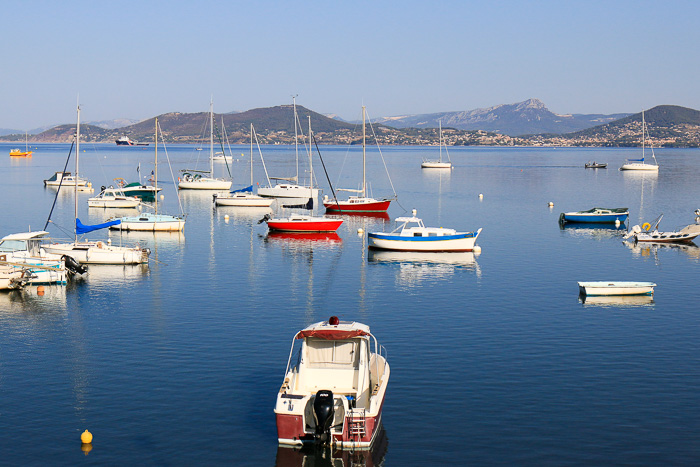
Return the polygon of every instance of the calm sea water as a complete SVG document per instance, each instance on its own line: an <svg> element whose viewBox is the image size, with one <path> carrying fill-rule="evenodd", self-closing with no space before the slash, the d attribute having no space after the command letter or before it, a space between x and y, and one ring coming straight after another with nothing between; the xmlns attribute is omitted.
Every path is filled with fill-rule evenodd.
<svg viewBox="0 0 700 467"><path fill-rule="evenodd" d="M609 229L558 228L559 212L595 207L630 207L632 225L664 215L662 227L671 228L694 222L694 210L700 208L700 150L657 150L660 173L644 175L617 171L626 157L637 157L640 150L471 148L449 150L455 167L451 172L420 171L421 159L436 157L436 148L383 148L383 154L400 200L390 210L391 219L416 209L427 225L472 230L483 226L480 255L435 255L427 259L406 255L367 253L366 236L356 232L389 229L393 223L385 218L348 217L336 235L307 240L268 234L259 212L213 207L210 193L181 193L187 222L184 234L147 235L96 233L89 238L141 243L154 251L148 267L90 267L88 274L64 287L49 287L43 297L34 288L0 295L0 464L26 465L97 463L115 465L303 465L303 456L277 446L273 408L294 332L331 315L367 323L387 350L392 372L384 410L385 439L364 462L387 465L696 465L700 460L700 351L698 247L638 247L622 244L622 232ZM55 195L41 181L63 168L69 145L40 145L30 160L1 159L2 235L43 227ZM81 172L98 188L121 176L130 181L152 170L153 148L81 145ZM576 282L589 280L638 280L658 283L653 301L581 303ZM359 148L321 147L332 180L345 187L358 187ZM49 230L54 237L70 237L73 218L73 193L60 193ZM294 176L293 147L263 147L269 175ZM196 163L203 169L206 152L187 146L167 147L174 171ZM369 151L370 179L375 196L392 194L375 148ZM167 213L180 210L166 162L159 167ZM114 213L86 208L88 194L79 194L81 221L94 224ZM247 161L232 162L237 187L248 181ZM85 457L78 436L87 428L94 434L93 450ZM608 161L608 170L584 170L587 160ZM256 180L262 181L262 167L256 164ZM215 169L223 175L226 165L218 162ZM2 144L0 154L6 154L12 145Z"/></svg>

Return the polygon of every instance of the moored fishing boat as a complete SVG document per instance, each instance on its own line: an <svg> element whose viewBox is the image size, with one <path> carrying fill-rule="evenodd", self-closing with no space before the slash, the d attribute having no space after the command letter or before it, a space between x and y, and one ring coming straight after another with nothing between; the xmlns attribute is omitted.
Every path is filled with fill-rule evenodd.
<svg viewBox="0 0 700 467"><path fill-rule="evenodd" d="M324 216L320 217L311 216L300 214L293 214L285 218L273 218L268 214L257 223L267 222L269 230L292 232L335 232L343 222L343 220Z"/></svg>
<svg viewBox="0 0 700 467"><path fill-rule="evenodd" d="M585 164L585 168L598 169L603 169L607 168L608 163L599 163L595 161L591 161L593 162L588 162Z"/></svg>
<svg viewBox="0 0 700 467"><path fill-rule="evenodd" d="M700 225L696 224L691 224L686 226L679 230L671 231L659 231L659 224L664 215L662 214L650 223L644 223L641 227L638 225L633 226L630 230L624 237L624 239L633 238L635 242L666 243L691 243L696 237L700 236Z"/></svg>
<svg viewBox="0 0 700 467"><path fill-rule="evenodd" d="M654 292L655 283L651 282L612 281L591 281L589 282L578 282L579 290L581 294L589 296L624 295L652 295Z"/></svg>
<svg viewBox="0 0 700 467"><path fill-rule="evenodd" d="M396 217L396 222L400 224L397 228L390 232L368 232L368 243L370 248L407 251L454 252L466 252L474 250L475 243L482 229L480 228L474 232L459 232L454 229L449 229L424 226L422 219L416 217L416 210L413 210L413 217Z"/></svg>
<svg viewBox="0 0 700 467"><path fill-rule="evenodd" d="M26 131L25 134L25 149L23 152L21 149L17 148L11 149L9 153L10 157L32 157L32 155L33 151L29 150L28 145L28 136Z"/></svg>
<svg viewBox="0 0 700 467"><path fill-rule="evenodd" d="M618 220L621 224L626 221L629 215L629 211L628 208L602 208L597 207L584 211L560 213L559 223L575 222L580 223L614 223Z"/></svg>
<svg viewBox="0 0 700 467"><path fill-rule="evenodd" d="M96 196L88 199L88 207L109 208L136 208L141 204L141 200L137 197L129 196L125 195L121 188L115 188L111 187L103 187L100 193Z"/></svg>
<svg viewBox="0 0 700 467"><path fill-rule="evenodd" d="M332 446L338 449L369 449L380 431L382 410L390 373L390 368L375 337L371 333L369 327L361 323L341 321L333 315L328 321L318 322L296 333L293 339L284 380L278 393L275 409L278 437L278 443L286 445L301 445L307 443ZM297 339L302 341L298 360L293 366L292 357Z"/></svg>

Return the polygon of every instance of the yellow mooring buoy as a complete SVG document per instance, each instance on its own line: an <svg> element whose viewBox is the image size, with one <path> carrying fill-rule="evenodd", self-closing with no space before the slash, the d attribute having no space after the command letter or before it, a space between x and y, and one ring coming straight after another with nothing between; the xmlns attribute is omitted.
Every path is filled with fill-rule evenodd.
<svg viewBox="0 0 700 467"><path fill-rule="evenodd" d="M84 444L89 444L91 443L93 439L93 435L87 430L85 430L81 435L81 442Z"/></svg>

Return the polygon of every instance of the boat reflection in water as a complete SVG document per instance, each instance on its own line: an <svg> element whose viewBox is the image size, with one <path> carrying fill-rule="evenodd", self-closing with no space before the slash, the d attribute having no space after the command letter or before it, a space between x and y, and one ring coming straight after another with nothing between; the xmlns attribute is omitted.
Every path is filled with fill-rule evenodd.
<svg viewBox="0 0 700 467"><path fill-rule="evenodd" d="M347 467L356 466L371 467L383 465L388 446L388 440L385 430L382 424L373 444L369 450L334 450L330 447L307 446L300 448L278 446L275 467Z"/></svg>
<svg viewBox="0 0 700 467"><path fill-rule="evenodd" d="M659 261L659 252L675 252L687 255L689 257L695 259L700 259L700 248L694 242L681 244L664 243L642 242L637 243L633 242L622 242L626 247L630 249L635 257L650 258L654 258L655 261Z"/></svg>
<svg viewBox="0 0 700 467"><path fill-rule="evenodd" d="M423 252L380 250L371 249L368 252L368 262L378 264L399 265L398 282L407 286L415 285L423 280L434 279L443 279L453 275L458 270L474 271L477 277L481 277L481 270L477 262L475 253L471 252Z"/></svg>
<svg viewBox="0 0 700 467"><path fill-rule="evenodd" d="M54 315L65 312L67 308L67 290L75 286L75 280L67 285L43 285L41 289L36 286L28 286L23 289L0 293L0 322L11 315L16 318L16 313L21 312L27 315L37 316L44 313ZM83 279L78 277L77 282Z"/></svg>
<svg viewBox="0 0 700 467"><path fill-rule="evenodd" d="M265 241L266 243L286 246L292 248L310 249L318 247L323 248L336 248L342 245L342 238L335 232L282 232L268 231Z"/></svg>
<svg viewBox="0 0 700 467"><path fill-rule="evenodd" d="M603 238L621 238L627 231L625 223L621 223L617 226L613 224L591 223L569 223L563 224L559 224L561 231L576 237Z"/></svg>
<svg viewBox="0 0 700 467"><path fill-rule="evenodd" d="M653 295L642 295L592 296L587 296L580 293L579 298L582 305L587 306L610 307L638 307L653 306L654 304Z"/></svg>
<svg viewBox="0 0 700 467"><path fill-rule="evenodd" d="M146 278L149 274L149 267L147 263L142 264L130 265L106 265L94 264L88 266L88 271L85 275L86 281L92 285L98 285L102 287L106 286L111 287L128 284L140 279Z"/></svg>

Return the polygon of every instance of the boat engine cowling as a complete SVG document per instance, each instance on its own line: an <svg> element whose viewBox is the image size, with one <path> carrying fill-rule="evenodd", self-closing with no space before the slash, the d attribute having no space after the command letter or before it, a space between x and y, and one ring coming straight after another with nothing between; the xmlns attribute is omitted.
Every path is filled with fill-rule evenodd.
<svg viewBox="0 0 700 467"><path fill-rule="evenodd" d="M333 392L329 390L319 390L316 394L313 405L314 417L316 424L316 428L315 439L317 443L328 443L330 440L330 429L332 425L334 416L334 403Z"/></svg>
<svg viewBox="0 0 700 467"><path fill-rule="evenodd" d="M81 264L71 256L67 255L63 255L62 258L64 261L66 269L72 273L77 274L83 274L87 271L87 267Z"/></svg>

